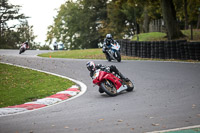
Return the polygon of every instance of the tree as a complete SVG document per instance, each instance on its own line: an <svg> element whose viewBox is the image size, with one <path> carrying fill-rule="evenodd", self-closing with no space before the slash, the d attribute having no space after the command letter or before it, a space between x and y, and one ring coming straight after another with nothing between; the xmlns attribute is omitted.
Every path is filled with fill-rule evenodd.
<svg viewBox="0 0 200 133"><path fill-rule="evenodd" d="M178 24L176 18L176 13L174 5L172 0L161 0L160 5L161 3L162 14L164 19L165 25L166 23L167 35L169 40L176 39L182 37L183 37L183 36L182 32L181 32Z"/></svg>
<svg viewBox="0 0 200 133"><path fill-rule="evenodd" d="M26 21L22 22L21 23L21 24L16 26L16 28L12 30L8 30L4 31L4 36L1 42L2 42L2 44L0 48L10 48L8 49L14 48L14 49L19 47L23 42L28 41L29 43L30 48L32 49L32 46L36 44L35 43L34 40L36 36L33 33L33 26L29 26L28 22Z"/></svg>
<svg viewBox="0 0 200 133"><path fill-rule="evenodd" d="M122 5L126 6L123 4L127 1L125 0L116 0L111 2L110 2L107 7L107 11L108 17L107 26L103 26L107 29L107 33L104 34L110 33L114 36L116 37L114 38L119 38L125 34L123 33L125 28L126 28L126 15L121 11L123 10Z"/></svg>
<svg viewBox="0 0 200 133"><path fill-rule="evenodd" d="M145 6L144 7L143 13L141 17L143 18L143 32L149 32L149 24L151 20L154 20L161 19L161 15L160 0L142 0L144 1L140 1L141 5Z"/></svg>
<svg viewBox="0 0 200 133"><path fill-rule="evenodd" d="M62 4L58 12L58 14L54 19L54 24L49 26L47 34L47 38L46 42L52 43L53 39L56 39L57 42L61 41L64 45L65 43L65 47L69 49L77 49L78 47L77 42L77 38L79 38L80 34L80 30L83 30L81 29L80 28L81 22L83 18L81 15L81 8L79 4L69 1L64 4ZM79 20L80 18L80 22Z"/></svg>
<svg viewBox="0 0 200 133"><path fill-rule="evenodd" d="M0 15L1 13L0 18L0 37L1 39L4 34L4 31L8 30L15 27L16 25L11 26L13 27L8 27L7 22L11 20L20 20L28 18L23 15L25 14L19 14L19 12L20 6L16 5L9 4L8 1L9 0L1 0L0 3Z"/></svg>
<svg viewBox="0 0 200 133"><path fill-rule="evenodd" d="M58 14L54 20L54 24L50 26L47 35L47 40L45 40L51 44L54 38L58 41L62 41L62 43L64 43L66 48L70 49L91 48L97 48L98 46L97 44L102 40L102 36L98 32L101 28L99 21L104 19L106 16L106 1L108 0L84 0L82 1L77 3L70 1L66 2L65 4L61 5L60 9L58 12Z"/></svg>
<svg viewBox="0 0 200 133"><path fill-rule="evenodd" d="M33 46L37 44L34 42L34 39L38 36L34 35L33 28L34 27L29 25L27 19L26 21L22 21L20 25L17 27L16 32L18 33L19 37L19 39L15 42L19 43L17 45L21 44L26 41L30 42L29 43L29 46L31 50Z"/></svg>
<svg viewBox="0 0 200 133"><path fill-rule="evenodd" d="M109 20L107 26L104 28L107 29L112 33L118 38L122 38L126 36L131 37L136 34L136 29L140 30L139 29L139 27L142 27L143 28L143 32L148 32L150 19L151 20L154 19L159 19L161 18L160 9L160 1L158 0L114 0L110 2L107 7L108 17ZM135 27L137 26L135 25L141 25L139 26Z"/></svg>
<svg viewBox="0 0 200 133"><path fill-rule="evenodd" d="M33 26L29 26L29 25L26 19L29 18L22 14L19 13L20 7L19 5L13 5L8 3L8 0L1 0L0 3L0 48L18 48L19 44L23 43L25 41L29 41L30 45L34 44L33 40L34 40L36 36L34 36L33 31ZM16 23L12 25L13 26L8 25L8 22L12 21L15 20L19 21L19 23Z"/></svg>
<svg viewBox="0 0 200 133"><path fill-rule="evenodd" d="M200 14L200 1L198 0L188 0L188 5L187 8L189 17L188 15L188 21L190 25L198 25L198 18Z"/></svg>
<svg viewBox="0 0 200 133"><path fill-rule="evenodd" d="M188 27L188 15L187 4L188 6L187 0L184 0L184 7L185 21L185 29L188 29L189 25Z"/></svg>

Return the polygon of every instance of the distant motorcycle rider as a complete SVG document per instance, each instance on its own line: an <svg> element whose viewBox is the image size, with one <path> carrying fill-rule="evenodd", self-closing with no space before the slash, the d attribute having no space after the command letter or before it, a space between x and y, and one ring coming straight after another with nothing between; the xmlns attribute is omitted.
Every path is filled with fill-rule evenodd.
<svg viewBox="0 0 200 133"><path fill-rule="evenodd" d="M113 73L113 72L119 76L120 76L121 79L125 81L129 81L127 77L126 79L123 74L122 76L122 72L121 74L118 69L117 70L116 66L112 65L111 66L107 66L100 64L96 64L92 61L88 61L90 62L87 62L86 66L87 68L90 72L90 77L92 78L94 74L95 70L100 69L102 71L108 72L109 73ZM100 89L102 88L99 88L99 92L102 93L104 92Z"/></svg>
<svg viewBox="0 0 200 133"><path fill-rule="evenodd" d="M23 43L22 46L23 47L27 50L29 47L28 41L27 41Z"/></svg>
<svg viewBox="0 0 200 133"><path fill-rule="evenodd" d="M104 40L103 46L102 50L104 54L105 53L107 57L108 55L109 54L105 51L111 48L113 46L110 44L114 44L115 42L115 40L113 39L111 34L107 34L105 39Z"/></svg>

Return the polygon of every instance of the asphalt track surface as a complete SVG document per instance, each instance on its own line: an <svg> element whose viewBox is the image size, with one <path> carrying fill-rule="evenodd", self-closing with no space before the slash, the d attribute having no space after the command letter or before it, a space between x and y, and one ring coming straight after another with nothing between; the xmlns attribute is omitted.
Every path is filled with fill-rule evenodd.
<svg viewBox="0 0 200 133"><path fill-rule="evenodd" d="M30 112L15 115L0 117L0 133L76 133L74 132L83 133L140 133L154 131L164 130L189 126L200 125L200 63L167 62L155 61L123 61L119 63L114 61L112 63L105 60L95 60L95 63L100 63L106 65L116 65L121 72L135 83L135 90L132 92L125 92L115 97L110 97L105 94L100 94L98 91L98 86L94 87L88 71L85 66L87 59L80 60L78 59L65 59L43 58L35 56L40 53L49 52L47 51L33 51L29 50L19 56L18 50L0 50L0 61L20 65L37 69L47 71L69 77L81 81L87 85L87 92L78 98L46 108Z"/></svg>

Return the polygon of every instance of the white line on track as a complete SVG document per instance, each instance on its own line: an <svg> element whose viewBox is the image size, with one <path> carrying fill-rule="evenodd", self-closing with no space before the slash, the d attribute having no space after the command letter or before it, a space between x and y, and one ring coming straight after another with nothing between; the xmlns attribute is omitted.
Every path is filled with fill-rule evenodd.
<svg viewBox="0 0 200 133"><path fill-rule="evenodd" d="M191 126L179 128L172 129L166 130L157 131L147 132L145 133L161 133L174 131L185 130L189 129L200 128L200 125L194 125L196 126Z"/></svg>

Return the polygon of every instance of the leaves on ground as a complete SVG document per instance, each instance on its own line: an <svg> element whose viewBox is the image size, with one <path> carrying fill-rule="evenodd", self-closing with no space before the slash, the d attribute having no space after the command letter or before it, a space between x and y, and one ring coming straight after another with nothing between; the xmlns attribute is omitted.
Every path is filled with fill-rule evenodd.
<svg viewBox="0 0 200 133"><path fill-rule="evenodd" d="M195 108L197 106L194 104L193 103L192 108Z"/></svg>
<svg viewBox="0 0 200 133"><path fill-rule="evenodd" d="M123 122L123 120L119 119L118 122Z"/></svg>
<svg viewBox="0 0 200 133"><path fill-rule="evenodd" d="M159 126L161 124L156 123L152 123L152 126Z"/></svg>

